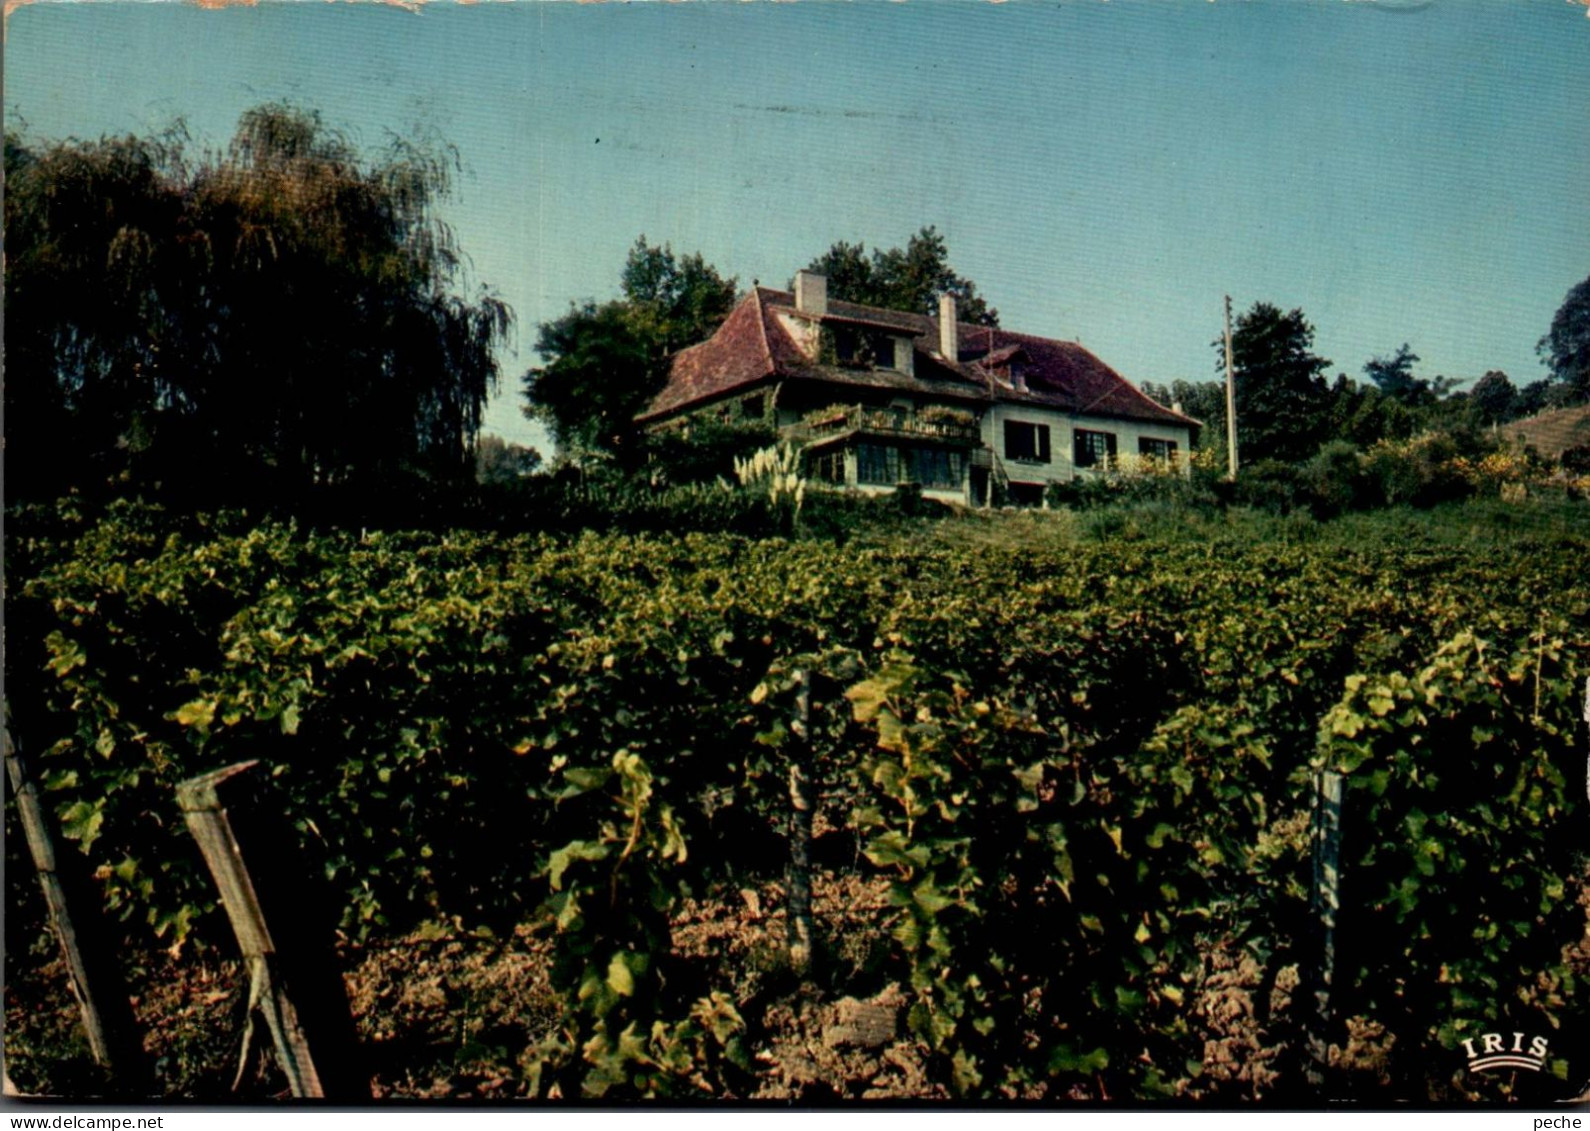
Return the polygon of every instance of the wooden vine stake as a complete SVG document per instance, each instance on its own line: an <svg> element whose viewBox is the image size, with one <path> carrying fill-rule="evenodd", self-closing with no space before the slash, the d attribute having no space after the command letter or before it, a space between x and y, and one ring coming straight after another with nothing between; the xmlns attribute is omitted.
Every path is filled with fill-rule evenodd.
<svg viewBox="0 0 1590 1131"><path fill-rule="evenodd" d="M812 817L809 783L811 755L811 676L808 670L795 671L796 705L792 728L794 739L789 760L790 831L789 835L791 855L788 890L788 947L792 967L803 978L809 973L812 953L812 923L810 857Z"/></svg>
<svg viewBox="0 0 1590 1131"><path fill-rule="evenodd" d="M1311 909L1319 935L1312 979L1313 1009L1308 1020L1307 1043L1310 1056L1308 1079L1312 1087L1322 1089L1329 1064L1329 1029L1335 950L1334 936L1339 908L1339 874L1343 777L1338 771L1320 770L1314 776L1311 831L1312 864Z"/></svg>
<svg viewBox="0 0 1590 1131"><path fill-rule="evenodd" d="M273 817L257 761L246 761L186 781L177 786L178 803L217 886L241 950L250 981L249 1012L236 1088L247 1070L254 1047L255 1015L263 1016L291 1092L298 1098L370 1098L369 1081L358 1069L358 1050L343 984L331 945L334 921L327 922L330 903L321 888L302 872L283 819Z"/></svg>
<svg viewBox="0 0 1590 1131"><path fill-rule="evenodd" d="M78 869L62 868L57 857L55 839L34 783L6 727L3 731L4 761L23 829L46 902L52 929L60 945L93 1059L109 1073L119 1089L135 1094L148 1092L147 1064L124 980L108 944L111 934L102 924L95 895Z"/></svg>
<svg viewBox="0 0 1590 1131"><path fill-rule="evenodd" d="M1587 746L1590 746L1590 677L1587 677L1585 682L1583 715L1583 719L1587 726ZM1587 754L1586 771L1586 797L1590 800L1590 754Z"/></svg>

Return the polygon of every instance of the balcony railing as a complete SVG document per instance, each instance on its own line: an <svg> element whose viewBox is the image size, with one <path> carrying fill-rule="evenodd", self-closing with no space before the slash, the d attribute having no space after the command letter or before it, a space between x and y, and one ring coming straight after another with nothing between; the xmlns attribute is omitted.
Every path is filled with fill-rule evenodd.
<svg viewBox="0 0 1590 1131"><path fill-rule="evenodd" d="M804 421L788 429L786 433L793 440L806 443L846 433L862 433L885 436L935 440L966 446L980 445L981 430L976 422L928 416L903 410L862 406L849 406L835 409Z"/></svg>

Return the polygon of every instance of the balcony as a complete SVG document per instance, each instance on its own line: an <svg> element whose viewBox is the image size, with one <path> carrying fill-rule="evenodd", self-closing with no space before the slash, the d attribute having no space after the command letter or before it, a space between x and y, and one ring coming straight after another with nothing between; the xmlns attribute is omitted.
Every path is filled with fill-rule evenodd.
<svg viewBox="0 0 1590 1131"><path fill-rule="evenodd" d="M809 444L843 436L858 435L933 441L958 447L978 447L981 443L981 429L970 413L961 414L957 411L918 413L895 409L856 405L839 406L810 415L803 421L786 429L785 434L795 442Z"/></svg>

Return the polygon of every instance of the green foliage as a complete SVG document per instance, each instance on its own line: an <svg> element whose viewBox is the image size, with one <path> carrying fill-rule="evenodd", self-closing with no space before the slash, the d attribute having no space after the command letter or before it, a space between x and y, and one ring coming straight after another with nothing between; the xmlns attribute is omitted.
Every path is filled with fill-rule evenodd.
<svg viewBox="0 0 1590 1131"><path fill-rule="evenodd" d="M536 348L544 363L523 375L526 416L548 424L563 454L578 459L592 452L612 456L630 470L642 460L641 432L634 420L666 382L671 353L709 337L734 305L735 279L724 279L698 254L677 258L669 247L652 248L642 236L630 251L622 276L622 299L573 305L564 317L540 324Z"/></svg>
<svg viewBox="0 0 1590 1131"><path fill-rule="evenodd" d="M1467 454L1452 436L1433 434L1405 444L1380 443L1364 454L1364 471L1379 502L1389 505L1408 504L1419 506L1428 506L1469 495L1471 487L1460 474L1454 462L1460 455Z"/></svg>
<svg viewBox="0 0 1590 1131"><path fill-rule="evenodd" d="M1550 370L1553 380L1561 385L1569 395L1568 404L1590 400L1590 277L1570 289L1552 320L1549 331L1538 343L1537 350Z"/></svg>
<svg viewBox="0 0 1590 1131"><path fill-rule="evenodd" d="M1335 983L1341 1002L1394 1030L1395 1095L1435 1095L1454 1034L1495 1018L1538 1032L1587 1021L1559 958L1581 929L1559 904L1584 862L1567 833L1581 812L1572 716L1590 661L1583 531L1449 543L1408 526L1367 538L1361 529L1254 541L1211 517L1196 538L949 547L924 532L842 545L709 534L538 536L314 532L234 514L180 520L127 504L91 520L70 507L18 512L8 530L7 688L16 736L40 767L50 812L92 865L128 940L215 945L227 932L173 809L175 782L245 757L266 757L302 843L325 860L352 935L392 932L440 918L501 933L527 922L551 941L560 1020L521 1060L524 1090L547 1097L697 1097L754 1091L761 999L740 993L739 972L678 954L672 927L686 900L727 899L783 875L789 759L807 757L827 821L859 837L862 878L889 886L888 945L867 976L900 984L911 1000L904 1020L943 1084L968 1097L1167 1094L1183 1086L1207 1035L1195 1006L1211 947L1234 947L1273 980L1309 955L1306 824L1310 768L1327 760L1349 774L1343 905L1357 915ZM1262 1008L1271 1040L1300 1048L1301 1006ZM792 728L795 671L811 672L810 750Z"/></svg>
<svg viewBox="0 0 1590 1131"><path fill-rule="evenodd" d="M1306 501L1298 470L1294 465L1272 459L1264 459L1243 466L1235 483L1235 499L1243 505L1262 509L1285 515Z"/></svg>
<svg viewBox="0 0 1590 1131"><path fill-rule="evenodd" d="M653 248L642 235L629 252L620 280L624 301L648 313L655 322L664 352L673 352L707 339L725 319L734 305L736 280L723 278L698 252L677 258L668 245Z"/></svg>
<svg viewBox="0 0 1590 1131"><path fill-rule="evenodd" d="M873 249L869 259L864 245L838 241L806 268L826 276L829 298L890 309L937 317L939 296L947 293L956 299L959 321L981 325L998 326L998 314L977 291L974 282L957 274L950 266L946 239L934 227L929 225L910 237L905 248Z"/></svg>
<svg viewBox="0 0 1590 1131"><path fill-rule="evenodd" d="M1514 418L1518 391L1505 373L1493 369L1479 379L1469 392L1469 397L1484 424L1491 424L1505 422Z"/></svg>
<svg viewBox="0 0 1590 1131"><path fill-rule="evenodd" d="M1222 508L1230 502L1233 496L1229 486L1206 467L1195 464L1190 474L1184 475L1179 470L1134 474L1105 474L1052 483L1045 490L1045 501L1049 507L1065 507L1080 511L1140 507L1147 505L1205 513Z"/></svg>
<svg viewBox="0 0 1590 1131"><path fill-rule="evenodd" d="M1560 466L1565 471L1571 474L1582 476L1590 475L1590 445L1578 445L1564 450L1559 459Z"/></svg>
<svg viewBox="0 0 1590 1131"><path fill-rule="evenodd" d="M461 255L434 207L447 190L452 163L446 148L402 140L371 162L313 113L274 103L246 111L227 150L195 159L179 126L158 136L44 143L8 135L6 149L7 414L11 497L52 498L70 486L103 491L108 483L215 502L290 501L314 490L358 484L365 489L467 480L484 401L498 379L494 348L510 329L510 310L490 293L460 297Z"/></svg>
<svg viewBox="0 0 1590 1131"><path fill-rule="evenodd" d="M535 349L548 363L525 373L526 415L547 424L563 453L605 452L633 465L638 459L641 433L633 419L666 382L668 364L662 333L651 313L623 302L589 303L572 307L567 315L541 325Z"/></svg>
<svg viewBox="0 0 1590 1131"><path fill-rule="evenodd" d="M1321 374L1331 363L1311 353L1314 331L1299 308L1286 313L1267 303L1257 301L1250 310L1238 316L1232 335L1233 366L1235 370L1239 452L1244 462L1271 459L1294 463L1314 452L1325 437L1324 415L1328 404L1328 390ZM1224 368L1224 339L1213 342L1218 354L1217 368Z"/></svg>
<svg viewBox="0 0 1590 1131"><path fill-rule="evenodd" d="M1541 379L1523 386L1519 391L1514 410L1517 418L1527 418L1555 409L1568 407L1578 402L1576 391L1568 384L1547 379Z"/></svg>
<svg viewBox="0 0 1590 1131"><path fill-rule="evenodd" d="M1590 652L1565 621L1543 617L1533 633L1516 620L1487 625L1490 643L1464 630L1440 645L1426 664L1347 679L1345 696L1321 721L1320 762L1347 775L1344 867L1349 878L1340 929L1341 1014L1374 1016L1400 1037L1451 1047L1462 1038L1526 1023L1534 1032L1557 1032L1567 1019L1577 983L1562 950L1561 938L1582 926L1582 912L1566 897L1560 864L1579 842L1565 821L1581 789L1582 758L1576 748L1578 688ZM1432 1067L1404 1061L1398 1068L1421 1083Z"/></svg>
<svg viewBox="0 0 1590 1131"><path fill-rule="evenodd" d="M1308 494L1315 514L1321 517L1330 517L1365 505L1369 500L1372 487L1362 465L1358 450L1350 443L1337 441L1322 446L1319 452L1299 469L1299 484Z"/></svg>
<svg viewBox="0 0 1590 1131"><path fill-rule="evenodd" d="M1431 381L1413 376L1413 365L1421 359L1405 342L1394 354L1386 357L1376 356L1364 365L1364 372L1374 383L1381 394L1404 405L1418 405L1427 403L1435 398L1435 391Z"/></svg>
<svg viewBox="0 0 1590 1131"><path fill-rule="evenodd" d="M725 421L708 412L693 417L683 425L652 432L645 437L648 477L657 482L673 484L690 483L714 483L720 479L732 480L735 462L778 443L778 431L763 420Z"/></svg>
<svg viewBox="0 0 1590 1131"><path fill-rule="evenodd" d="M509 442L494 434L481 436L475 447L475 476L477 483L484 485L500 485L515 482L535 472L541 465L541 455L536 449Z"/></svg>

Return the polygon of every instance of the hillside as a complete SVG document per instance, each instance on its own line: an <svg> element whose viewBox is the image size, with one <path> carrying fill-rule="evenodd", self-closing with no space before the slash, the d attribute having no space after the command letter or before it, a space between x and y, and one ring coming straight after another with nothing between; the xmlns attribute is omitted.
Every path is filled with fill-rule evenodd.
<svg viewBox="0 0 1590 1131"><path fill-rule="evenodd" d="M1502 426L1502 431L1508 438L1534 448L1541 456L1556 460L1569 448L1590 446L1590 404L1552 410Z"/></svg>

